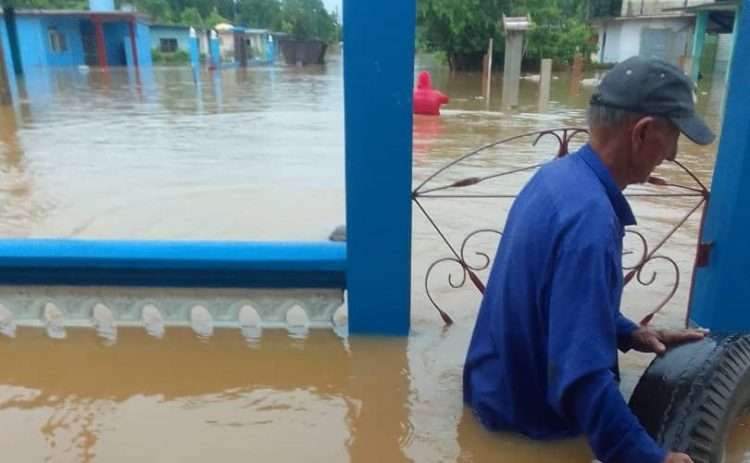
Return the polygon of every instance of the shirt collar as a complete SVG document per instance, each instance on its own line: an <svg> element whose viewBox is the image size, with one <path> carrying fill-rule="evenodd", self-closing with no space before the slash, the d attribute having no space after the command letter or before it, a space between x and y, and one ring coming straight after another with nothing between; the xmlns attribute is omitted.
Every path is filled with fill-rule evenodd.
<svg viewBox="0 0 750 463"><path fill-rule="evenodd" d="M636 220L630 206L619 187L616 185L608 169L601 160L598 155L589 144L585 144L577 153L595 174L603 185L615 212L620 222L623 226L636 225Z"/></svg>

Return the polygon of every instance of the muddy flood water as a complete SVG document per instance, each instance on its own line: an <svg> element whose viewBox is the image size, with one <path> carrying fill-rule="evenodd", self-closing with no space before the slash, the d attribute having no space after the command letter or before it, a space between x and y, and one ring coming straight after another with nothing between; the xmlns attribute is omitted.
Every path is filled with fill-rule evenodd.
<svg viewBox="0 0 750 463"><path fill-rule="evenodd" d="M120 330L115 344L101 339L91 330L68 331L67 340L50 340L42 330L21 329L13 339L0 338L0 447L7 462L202 462L206 461L355 462L586 462L593 458L583 440L538 444L516 436L489 434L462 407L461 370L480 296L470 285L454 290L449 283L450 266L436 268L427 282L432 297L456 322L446 329L424 290L428 266L449 253L420 210L414 208L412 334L402 339L348 337L325 330L291 338L285 331L266 330L260 340L247 341L238 330L218 330L206 341L187 329L171 329L159 340L138 329ZM0 237L241 240L324 240L344 219L343 82L341 56L333 54L325 67L227 69L216 75L203 74L197 87L188 68L157 68L139 73L67 70L30 73L21 83L22 100L15 109L0 109ZM537 81L523 79L519 108L501 108L501 75L497 74L489 99L483 94L480 74L454 73L430 58L419 58L416 70L431 70L435 85L453 98L440 118L414 118L414 186L447 163L484 144L528 131L585 124L585 109L597 71L572 79L568 72L555 72L549 101L540 101ZM450 239L459 243L475 229L501 228L511 199L424 198L421 203ZM500 172L550 159L556 150L552 138L543 138L535 148L526 140L483 153L445 173L445 180ZM692 216L662 250L680 266L678 291L652 322L658 326L680 326L684 323L699 215ZM697 202L695 197L634 196L632 200L641 232L653 245ZM650 287L633 283L624 292L623 311L637 321L671 292L675 279L672 266L653 263L658 276ZM717 145L698 147L681 140L679 159L704 182L710 182ZM700 113L718 130L724 77L703 79L698 92ZM651 357L631 353L622 357L623 393L629 395ZM484 187L484 193L513 194L531 173L501 177ZM741 422L732 440L732 458L739 462L750 443L750 433ZM658 175L690 185L690 178L672 166L663 166ZM481 237L471 244L492 255L497 238ZM636 196L664 191L652 186L629 189ZM626 259L639 255L637 240L626 244L633 252ZM473 248L466 254L482 262Z"/></svg>

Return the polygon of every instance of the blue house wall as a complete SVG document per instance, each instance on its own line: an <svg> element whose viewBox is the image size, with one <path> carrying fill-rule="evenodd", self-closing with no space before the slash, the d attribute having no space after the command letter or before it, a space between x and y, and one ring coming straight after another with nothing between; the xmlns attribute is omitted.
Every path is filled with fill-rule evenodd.
<svg viewBox="0 0 750 463"><path fill-rule="evenodd" d="M44 47L45 47L48 66L76 66L84 64L84 56L80 30L81 19L77 18L53 17L40 17L40 21ZM49 40L48 33L50 29L56 30L64 36L67 47L66 51L57 53L53 51Z"/></svg>
<svg viewBox="0 0 750 463"><path fill-rule="evenodd" d="M139 66L152 66L152 59L150 46L151 42L151 32L149 26L143 23L136 23L136 38L138 57L138 62Z"/></svg>
<svg viewBox="0 0 750 463"><path fill-rule="evenodd" d="M17 29L20 47L21 60L27 73L33 67L47 66L47 50L45 44L45 38L42 33L42 25L38 17L20 16L17 16Z"/></svg>
<svg viewBox="0 0 750 463"><path fill-rule="evenodd" d="M86 58L83 43L83 35L90 35L93 44L95 40L95 27L89 15L85 11L78 15L42 14L25 14L21 11L17 17L17 26L20 46L21 60L25 69L31 70L36 67L53 67L76 66L86 64ZM111 66L127 66L125 48L131 48L129 18L121 20L103 22L104 41L107 53L107 64ZM144 66L151 65L150 44L150 34L148 24L136 23L135 29L138 64ZM52 28L65 37L66 50L61 52L53 52L48 33Z"/></svg>
<svg viewBox="0 0 750 463"><path fill-rule="evenodd" d="M158 25L152 25L150 28L150 49L160 49L160 39L177 39L177 49L188 53L189 49L189 28L185 27Z"/></svg>
<svg viewBox="0 0 750 463"><path fill-rule="evenodd" d="M80 19L75 17L33 16L19 15L16 20L20 46L21 60L25 68L30 68L42 66L76 66L84 63L83 47L80 30ZM67 49L62 52L53 52L49 40L49 29L57 30L65 39Z"/></svg>

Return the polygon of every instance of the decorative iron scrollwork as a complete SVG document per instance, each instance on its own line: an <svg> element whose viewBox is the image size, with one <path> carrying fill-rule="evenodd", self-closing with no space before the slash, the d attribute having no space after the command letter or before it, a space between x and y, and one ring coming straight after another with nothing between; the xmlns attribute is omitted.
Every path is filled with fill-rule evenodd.
<svg viewBox="0 0 750 463"><path fill-rule="evenodd" d="M446 324L452 324L452 319L436 300L429 284L430 279L435 269L445 264L452 263L460 273L458 277L449 271L448 283L451 288L462 288L469 280L481 294L486 286L478 274L490 268L493 257L484 252L475 251L473 256L480 258L480 263L470 264L466 255L468 245L477 235L489 233L502 237L502 231L488 228L479 229L467 234L459 246L452 244L435 219L422 204L422 199L461 199L468 200L489 198L513 200L518 194L469 194L461 193L460 189L478 185L489 180L520 173L534 171L545 163L538 163L480 176L473 176L451 181L442 185L437 181L449 170L470 158L502 145L528 139L534 147L543 137L554 138L557 142L556 158L567 156L571 140L579 134L589 134L585 128L567 127L555 129L535 131L507 138L485 145L450 162L425 179L412 193L413 201L447 247L450 255L436 260L427 269L424 286L428 298ZM690 170L678 161L671 161L691 178L694 184L689 186L673 183L663 178L652 176L647 182L654 187L669 190L661 193L645 193L625 194L629 197L695 197L699 201L650 249L647 238L635 229L629 228L626 233L637 238L641 248L634 264L623 265L625 286L634 281L643 286L651 286L661 274L655 270L647 271L657 261L666 262L675 273L669 292L641 322L645 326L676 294L680 284L680 267L674 259L659 253L675 232L685 224L691 216L705 206L709 198L709 191ZM629 250L624 250L624 256L634 254Z"/></svg>

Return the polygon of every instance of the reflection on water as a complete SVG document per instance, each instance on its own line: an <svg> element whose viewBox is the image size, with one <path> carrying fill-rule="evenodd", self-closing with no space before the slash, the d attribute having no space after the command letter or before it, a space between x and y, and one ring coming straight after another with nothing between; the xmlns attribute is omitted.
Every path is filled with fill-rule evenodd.
<svg viewBox="0 0 750 463"><path fill-rule="evenodd" d="M284 332L265 333L260 345L249 345L237 331L218 330L208 343L199 342L190 330L170 330L163 341L149 336L144 331L126 328L115 346L106 345L91 331L74 331L64 343L50 340L39 331L24 331L15 339L0 342L4 366L0 373L0 422L4 430L0 437L0 445L23 461L154 461L205 461L207 457L217 461L261 460L266 461L435 461L444 460L483 461L483 456L513 454L521 462L539 461L538 457L554 452L558 461L580 461L588 457L584 445L576 440L540 446L518 437L500 437L486 432L461 409L456 397L425 407L421 391L410 386L412 375L406 353L412 349L406 339L341 339L328 332L315 332L305 340L289 339ZM34 432L13 432L21 426ZM454 432L442 432L450 422Z"/></svg>
<svg viewBox="0 0 750 463"><path fill-rule="evenodd" d="M450 290L446 275L434 280L435 295L457 323L445 330L424 293L424 273L431 262L446 255L446 249L418 211L414 211L412 335L407 339L342 339L331 333L313 332L305 337L267 331L249 344L239 331L216 330L208 340L198 340L191 331L169 330L160 341L139 330L120 330L113 346L99 339L94 331L72 332L66 341L50 341L41 330L21 331L15 339L0 339L0 445L11 461L238 461L453 461L584 462L592 458L582 439L543 445L516 437L484 432L461 404L461 368L480 297L474 289ZM137 72L113 69L109 72L68 70L30 73L18 85L23 98L15 110L0 109L0 232L1 236L175 239L323 239L344 219L343 92L340 57L334 56L321 68L254 68L203 74L195 82L189 68L158 68ZM553 72L549 101L539 102L539 81L522 78L518 109L501 111L501 76L495 76L489 99L484 96L480 73L453 73L433 60L420 59L416 71L430 70L435 86L452 97L440 118L414 118L414 185L446 163L482 145L526 131L584 124L586 105L599 71L572 77L566 72ZM451 239L461 239L476 228L501 228L510 200L445 200L424 201ZM445 182L546 161L554 151L553 140L543 139L537 147L521 142L472 158L445 175ZM666 200L632 199L642 232L651 239L660 237L691 203L689 198ZM668 274L661 279L648 289L629 287L624 296L625 312L638 319L669 291ZM666 252L687 270L692 261L699 218L695 216L672 240ZM716 146L700 147L681 142L681 159L704 181L709 182ZM714 128L719 127L718 109L723 93L723 79L701 81L698 106ZM678 293L654 323L673 326L681 324L687 302L688 270ZM630 354L623 359L623 390L628 394L650 357ZM530 173L504 177L487 187L494 192L517 192ZM660 175L687 181L675 168L663 167ZM491 254L497 243L489 240L477 244Z"/></svg>
<svg viewBox="0 0 750 463"><path fill-rule="evenodd" d="M4 207L22 209L28 214L22 226L1 221L1 235L112 238L241 239L324 239L335 226L344 222L342 84L333 64L331 70L255 69L201 75L197 87L188 68L145 69L138 73L115 69L109 72L68 70L30 72L22 84L23 96L17 112L17 128L9 110L1 118L3 144L24 167L26 179L35 186L22 201L4 193L0 199ZM278 214L277 210L296 210L296 214Z"/></svg>

